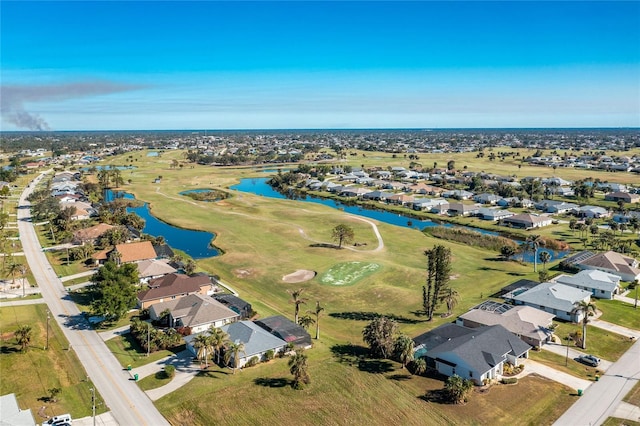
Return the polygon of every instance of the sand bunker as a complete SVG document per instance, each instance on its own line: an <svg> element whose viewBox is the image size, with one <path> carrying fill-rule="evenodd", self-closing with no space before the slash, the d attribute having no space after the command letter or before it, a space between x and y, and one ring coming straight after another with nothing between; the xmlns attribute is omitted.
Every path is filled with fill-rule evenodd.
<svg viewBox="0 0 640 426"><path fill-rule="evenodd" d="M289 283L297 283L304 282L310 280L315 277L316 273L315 271L307 270L298 270L293 273L283 276L282 281Z"/></svg>

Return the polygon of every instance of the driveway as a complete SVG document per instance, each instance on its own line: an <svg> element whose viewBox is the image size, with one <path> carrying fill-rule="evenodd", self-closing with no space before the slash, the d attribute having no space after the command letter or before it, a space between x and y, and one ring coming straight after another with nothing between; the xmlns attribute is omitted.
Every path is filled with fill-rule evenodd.
<svg viewBox="0 0 640 426"><path fill-rule="evenodd" d="M586 389L591 386L593 382L583 379L578 378L574 376L560 371L537 362L530 359L525 359L524 362L525 367L524 371L517 376L518 377L534 373L562 384L576 390L580 389L584 391Z"/></svg>
<svg viewBox="0 0 640 426"><path fill-rule="evenodd" d="M557 354L563 357L567 357L567 349L568 351L568 356L572 361L570 362L578 362L575 359L588 353L577 350L573 348L562 345L548 343L542 346L542 350L546 350ZM605 371L609 369L613 363L609 361L605 360L601 360L598 370Z"/></svg>
<svg viewBox="0 0 640 426"><path fill-rule="evenodd" d="M173 365L176 369L174 378L167 384L158 388L152 389L145 392L153 402L154 401L180 388L190 381L201 371L199 364L193 364L193 355L189 350L185 350L170 356L162 359L154 363L151 363L131 370L131 374L138 374L140 379L163 370L166 365Z"/></svg>
<svg viewBox="0 0 640 426"><path fill-rule="evenodd" d="M589 324L595 327L599 328L634 339L640 339L640 331L624 327L608 322L598 319L594 319L589 322ZM640 310L637 314L640 315Z"/></svg>

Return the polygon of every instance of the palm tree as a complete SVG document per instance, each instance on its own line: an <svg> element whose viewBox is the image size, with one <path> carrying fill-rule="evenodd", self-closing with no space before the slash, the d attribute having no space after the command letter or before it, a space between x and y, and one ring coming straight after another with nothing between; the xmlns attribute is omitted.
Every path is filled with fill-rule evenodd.
<svg viewBox="0 0 640 426"><path fill-rule="evenodd" d="M307 356L302 350L298 350L296 353L289 358L288 365L290 368L290 373L294 376L293 389L302 389L304 385L310 383L310 378L308 372L307 360Z"/></svg>
<svg viewBox="0 0 640 426"><path fill-rule="evenodd" d="M316 322L315 321L312 317L308 315L303 315L305 316L300 317L298 321L298 324L304 328L306 330L312 325Z"/></svg>
<svg viewBox="0 0 640 426"><path fill-rule="evenodd" d="M527 236L526 242L527 246L531 248L533 251L534 268L534 272L537 272L537 264L538 252L539 246L544 244L544 239L543 241L540 235L535 235L535 234L528 237Z"/></svg>
<svg viewBox="0 0 640 426"><path fill-rule="evenodd" d="M319 319L320 315L325 308L320 306L319 301L316 301L316 306L314 310L313 311L309 311L307 312L315 314L316 320L315 318L316 330L316 335L315 340L319 339Z"/></svg>
<svg viewBox="0 0 640 426"><path fill-rule="evenodd" d="M581 314L583 315L582 321L582 349L586 349L587 325L589 321L589 316L595 314L597 311L595 303L588 301L582 301L578 302L572 312L573 314L577 316Z"/></svg>
<svg viewBox="0 0 640 426"><path fill-rule="evenodd" d="M458 292L454 289L448 286L444 291L444 293L441 300L445 302L447 306L447 315L451 315L452 311L458 303L460 296Z"/></svg>
<svg viewBox="0 0 640 426"><path fill-rule="evenodd" d="M292 298L291 302L295 304L294 317L294 321L297 325L298 321L298 317L299 313L300 305L306 303L306 299L301 298L301 295L305 289L301 288L299 290L295 291L289 291L289 294L290 292Z"/></svg>
<svg viewBox="0 0 640 426"><path fill-rule="evenodd" d="M400 335L396 340L395 344L395 348L396 354L402 364L403 370L409 362L413 360L414 346L414 341L409 337L405 335Z"/></svg>
<svg viewBox="0 0 640 426"><path fill-rule="evenodd" d="M201 333L194 338L193 343L194 348L197 350L197 357L201 363L204 358L205 364L205 368L208 368L208 357L211 352L212 345L212 341L211 336Z"/></svg>
<svg viewBox="0 0 640 426"><path fill-rule="evenodd" d="M211 337L211 344L214 352L216 353L217 363L220 364L220 355L223 349L228 342L229 338L229 335L219 328L210 327L208 331Z"/></svg>
<svg viewBox="0 0 640 426"><path fill-rule="evenodd" d="M426 362L424 358L417 358L419 359L414 359L413 364L413 373L417 375L419 375L423 374L426 370Z"/></svg>
<svg viewBox="0 0 640 426"><path fill-rule="evenodd" d="M29 325L23 325L18 328L14 334L17 340L17 343L21 346L21 350L25 353L28 348L32 338L32 327Z"/></svg>
<svg viewBox="0 0 640 426"><path fill-rule="evenodd" d="M23 265L20 263L13 261L12 260L6 268L7 273L11 275L12 277L12 283L15 287L15 278L16 274L20 273L21 269Z"/></svg>
<svg viewBox="0 0 640 426"><path fill-rule="evenodd" d="M546 272L546 265L548 261L549 261L551 257L548 251L541 251L539 254L539 259L543 264L543 268Z"/></svg>
<svg viewBox="0 0 640 426"><path fill-rule="evenodd" d="M236 369L239 363L239 354L242 353L246 354L245 349L245 344L238 342L230 342L227 347L225 354L225 359L227 366L233 357L233 374L235 374Z"/></svg>

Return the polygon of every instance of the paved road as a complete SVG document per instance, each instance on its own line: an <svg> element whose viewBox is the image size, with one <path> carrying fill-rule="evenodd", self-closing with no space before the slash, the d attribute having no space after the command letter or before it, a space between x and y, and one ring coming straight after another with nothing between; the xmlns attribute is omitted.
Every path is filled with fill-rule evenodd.
<svg viewBox="0 0 640 426"><path fill-rule="evenodd" d="M561 426L569 425L573 426L590 425L600 425L609 417L613 415L624 397L640 379L640 339L616 362L611 366L598 382L593 382L585 394L564 413L554 424Z"/></svg>
<svg viewBox="0 0 640 426"><path fill-rule="evenodd" d="M24 220L29 217L28 203L25 199L35 185L31 185L22 193L18 215L21 239L29 266L53 317L57 321L70 344L70 348L75 351L93 383L109 408L117 423L124 426L135 425L165 425L169 424L158 411L145 393L131 380L127 371L122 368L95 331L91 330L74 303L70 299L65 289L48 262L42 250L31 222Z"/></svg>

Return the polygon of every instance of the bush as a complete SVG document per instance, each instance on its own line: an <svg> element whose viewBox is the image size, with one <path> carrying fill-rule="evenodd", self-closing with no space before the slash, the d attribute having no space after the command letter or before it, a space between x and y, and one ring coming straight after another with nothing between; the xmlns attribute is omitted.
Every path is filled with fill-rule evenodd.
<svg viewBox="0 0 640 426"><path fill-rule="evenodd" d="M267 362L271 360L275 357L275 354L273 350L271 349L267 351L266 351L264 355L264 361Z"/></svg>
<svg viewBox="0 0 640 426"><path fill-rule="evenodd" d="M500 236L486 235L478 232L457 227L450 228L440 227L426 227L423 232L437 238L455 241L464 244L472 246L479 247L500 252L504 246L509 246L516 252L519 244L508 238Z"/></svg>
<svg viewBox="0 0 640 426"><path fill-rule="evenodd" d="M516 378L503 378L502 381L503 384L516 384L518 381L518 379Z"/></svg>
<svg viewBox="0 0 640 426"><path fill-rule="evenodd" d="M176 368L172 365L166 365L164 368L164 370L166 377L170 378L170 379L174 377L175 375Z"/></svg>
<svg viewBox="0 0 640 426"><path fill-rule="evenodd" d="M253 357L249 359L245 365L247 367L252 367L258 364L259 363L259 359L258 356L253 356Z"/></svg>

